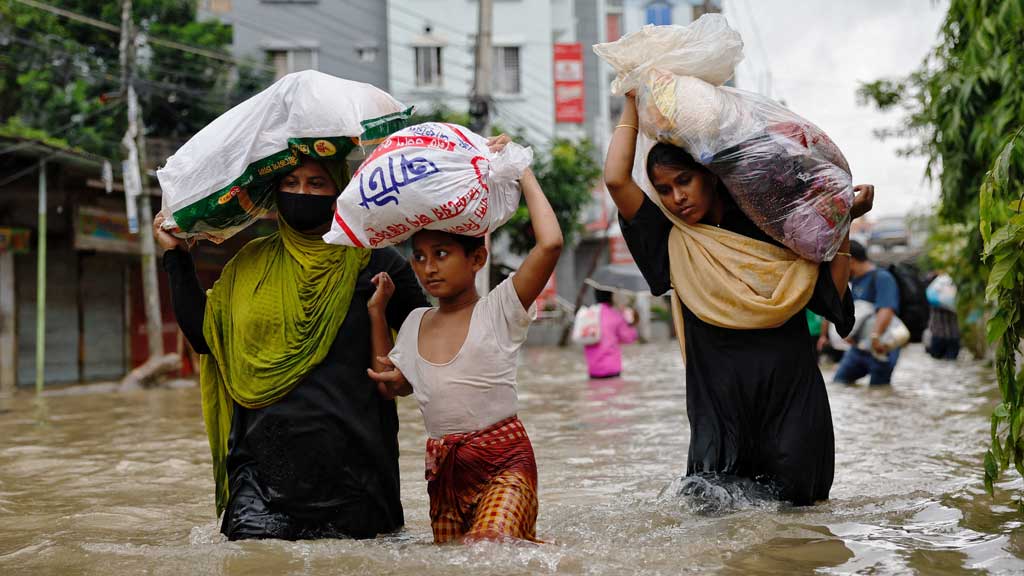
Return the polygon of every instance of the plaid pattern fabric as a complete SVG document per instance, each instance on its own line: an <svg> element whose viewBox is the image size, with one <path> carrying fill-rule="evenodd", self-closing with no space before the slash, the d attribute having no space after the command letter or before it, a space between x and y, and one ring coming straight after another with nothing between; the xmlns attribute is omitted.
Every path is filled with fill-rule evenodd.
<svg viewBox="0 0 1024 576"><path fill-rule="evenodd" d="M536 541L535 527L538 510L536 468L531 444L522 423L514 416L484 430L472 433L448 435L440 439L428 438L426 460L431 522L435 543L442 543L466 539L489 539L512 538Z"/></svg>

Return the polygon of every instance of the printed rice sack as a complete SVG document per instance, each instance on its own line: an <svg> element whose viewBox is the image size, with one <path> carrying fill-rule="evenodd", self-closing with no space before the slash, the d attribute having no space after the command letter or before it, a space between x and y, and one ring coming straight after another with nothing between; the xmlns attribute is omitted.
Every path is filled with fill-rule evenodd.
<svg viewBox="0 0 1024 576"><path fill-rule="evenodd" d="M179 237L200 236L219 243L244 228L275 206L273 184L279 177L295 168L304 156L316 159L344 159L354 148L375 144L394 131L405 126L413 108L404 107L387 93L371 85L342 79L316 71L308 70L287 75L263 91L229 110L198 132L156 172L163 192L163 211L168 217L163 226Z"/></svg>
<svg viewBox="0 0 1024 576"><path fill-rule="evenodd" d="M723 180L741 210L762 230L804 258L817 262L833 259L849 228L853 193L849 165L840 150L820 128L772 100L753 93L720 85L730 77L742 56L742 40L721 15L707 14L688 26L648 26L613 43L594 45L594 50L619 72L612 89L618 94L636 90L640 129L647 140L643 147L638 140L635 177L649 195L655 195L645 173L647 153L656 142L666 142L684 149Z"/></svg>
<svg viewBox="0 0 1024 576"><path fill-rule="evenodd" d="M518 180L532 161L532 150L511 142L497 155L489 151L486 139L459 125L430 122L412 126L394 133L380 144L358 169L337 201L334 221L324 240L333 244L375 248L399 244L423 228L471 236L481 236L505 223L517 209L521 193Z"/></svg>

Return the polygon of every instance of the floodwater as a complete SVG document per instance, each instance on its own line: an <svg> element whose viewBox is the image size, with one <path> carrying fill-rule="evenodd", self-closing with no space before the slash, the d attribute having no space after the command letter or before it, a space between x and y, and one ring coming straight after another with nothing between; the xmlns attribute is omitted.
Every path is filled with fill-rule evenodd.
<svg viewBox="0 0 1024 576"><path fill-rule="evenodd" d="M1013 500L1022 483L1010 480L998 485L995 501L984 494L979 471L989 432L988 416L998 394L990 369L965 359L951 365L929 359L918 347L905 351L890 389L829 385L837 442L836 478L829 503L801 509L763 501L738 504L731 512L710 514L673 495L685 465L688 437L681 364L674 342L630 348L626 358L627 381L588 383L579 350L528 349L521 373L521 415L532 437L539 465L540 507L538 534L547 545L477 543L471 546L432 546L422 468L423 426L412 399L400 400L403 492L407 523L402 533L369 541L224 541L213 517L212 480L197 388L113 394L67 393L46 396L42 405L26 394L0 401L0 574L445 574L792 574L796 573L931 574L1024 573L1024 530Z"/></svg>

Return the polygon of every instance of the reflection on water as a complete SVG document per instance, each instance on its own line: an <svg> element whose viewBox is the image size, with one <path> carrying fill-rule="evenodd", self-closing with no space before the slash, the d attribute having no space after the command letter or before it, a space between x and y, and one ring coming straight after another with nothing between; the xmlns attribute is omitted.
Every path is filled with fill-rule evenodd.
<svg viewBox="0 0 1024 576"><path fill-rule="evenodd" d="M404 532L372 541L226 542L217 530L208 450L197 389L53 395L36 404L30 395L0 399L0 573L309 574L317 573L386 574L669 574L690 573L761 574L824 573L919 574L1021 573L1024 569L1024 529L1013 505L995 504L982 491L979 470L988 435L988 418L998 392L987 369L965 360L952 365L933 361L916 348L904 353L890 389L829 385L837 442L836 478L829 503L801 509L763 500L753 491L715 492L721 485L681 480L688 441L681 363L675 343L632 347L625 358L625 378L590 382L578 350L528 350L521 374L521 415L533 439L540 472L539 536L550 543L542 546L483 543L467 546L432 546L422 462L424 430L413 400L402 399L401 464L407 523ZM998 486L998 503L1009 503L1021 484L1010 481Z"/></svg>

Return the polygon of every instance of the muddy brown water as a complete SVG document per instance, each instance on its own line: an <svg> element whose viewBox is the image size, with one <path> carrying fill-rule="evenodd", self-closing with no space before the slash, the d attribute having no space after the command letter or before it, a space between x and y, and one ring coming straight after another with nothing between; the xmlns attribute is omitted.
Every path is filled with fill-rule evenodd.
<svg viewBox="0 0 1024 576"><path fill-rule="evenodd" d="M538 546L483 543L467 546L432 545L423 472L423 425L413 400L400 400L402 487L407 523L402 533L367 541L224 541L213 517L212 477L197 388L112 394L70 389L46 396L40 404L28 393L0 399L0 574L487 574L792 574L796 573L937 574L1024 574L1024 529L1012 499L1022 484L1012 478L998 485L995 501L984 494L980 478L981 458L988 439L988 415L999 394L990 369L972 361L938 363L913 346L904 353L890 389L829 385L837 445L836 476L830 502L805 509L759 501L720 515L701 514L688 500L662 495L684 469L688 438L681 364L675 343L630 347L623 381L588 383L579 350L535 349L526 351L521 372L521 415L533 439L539 466L541 508L537 534L550 543Z"/></svg>

